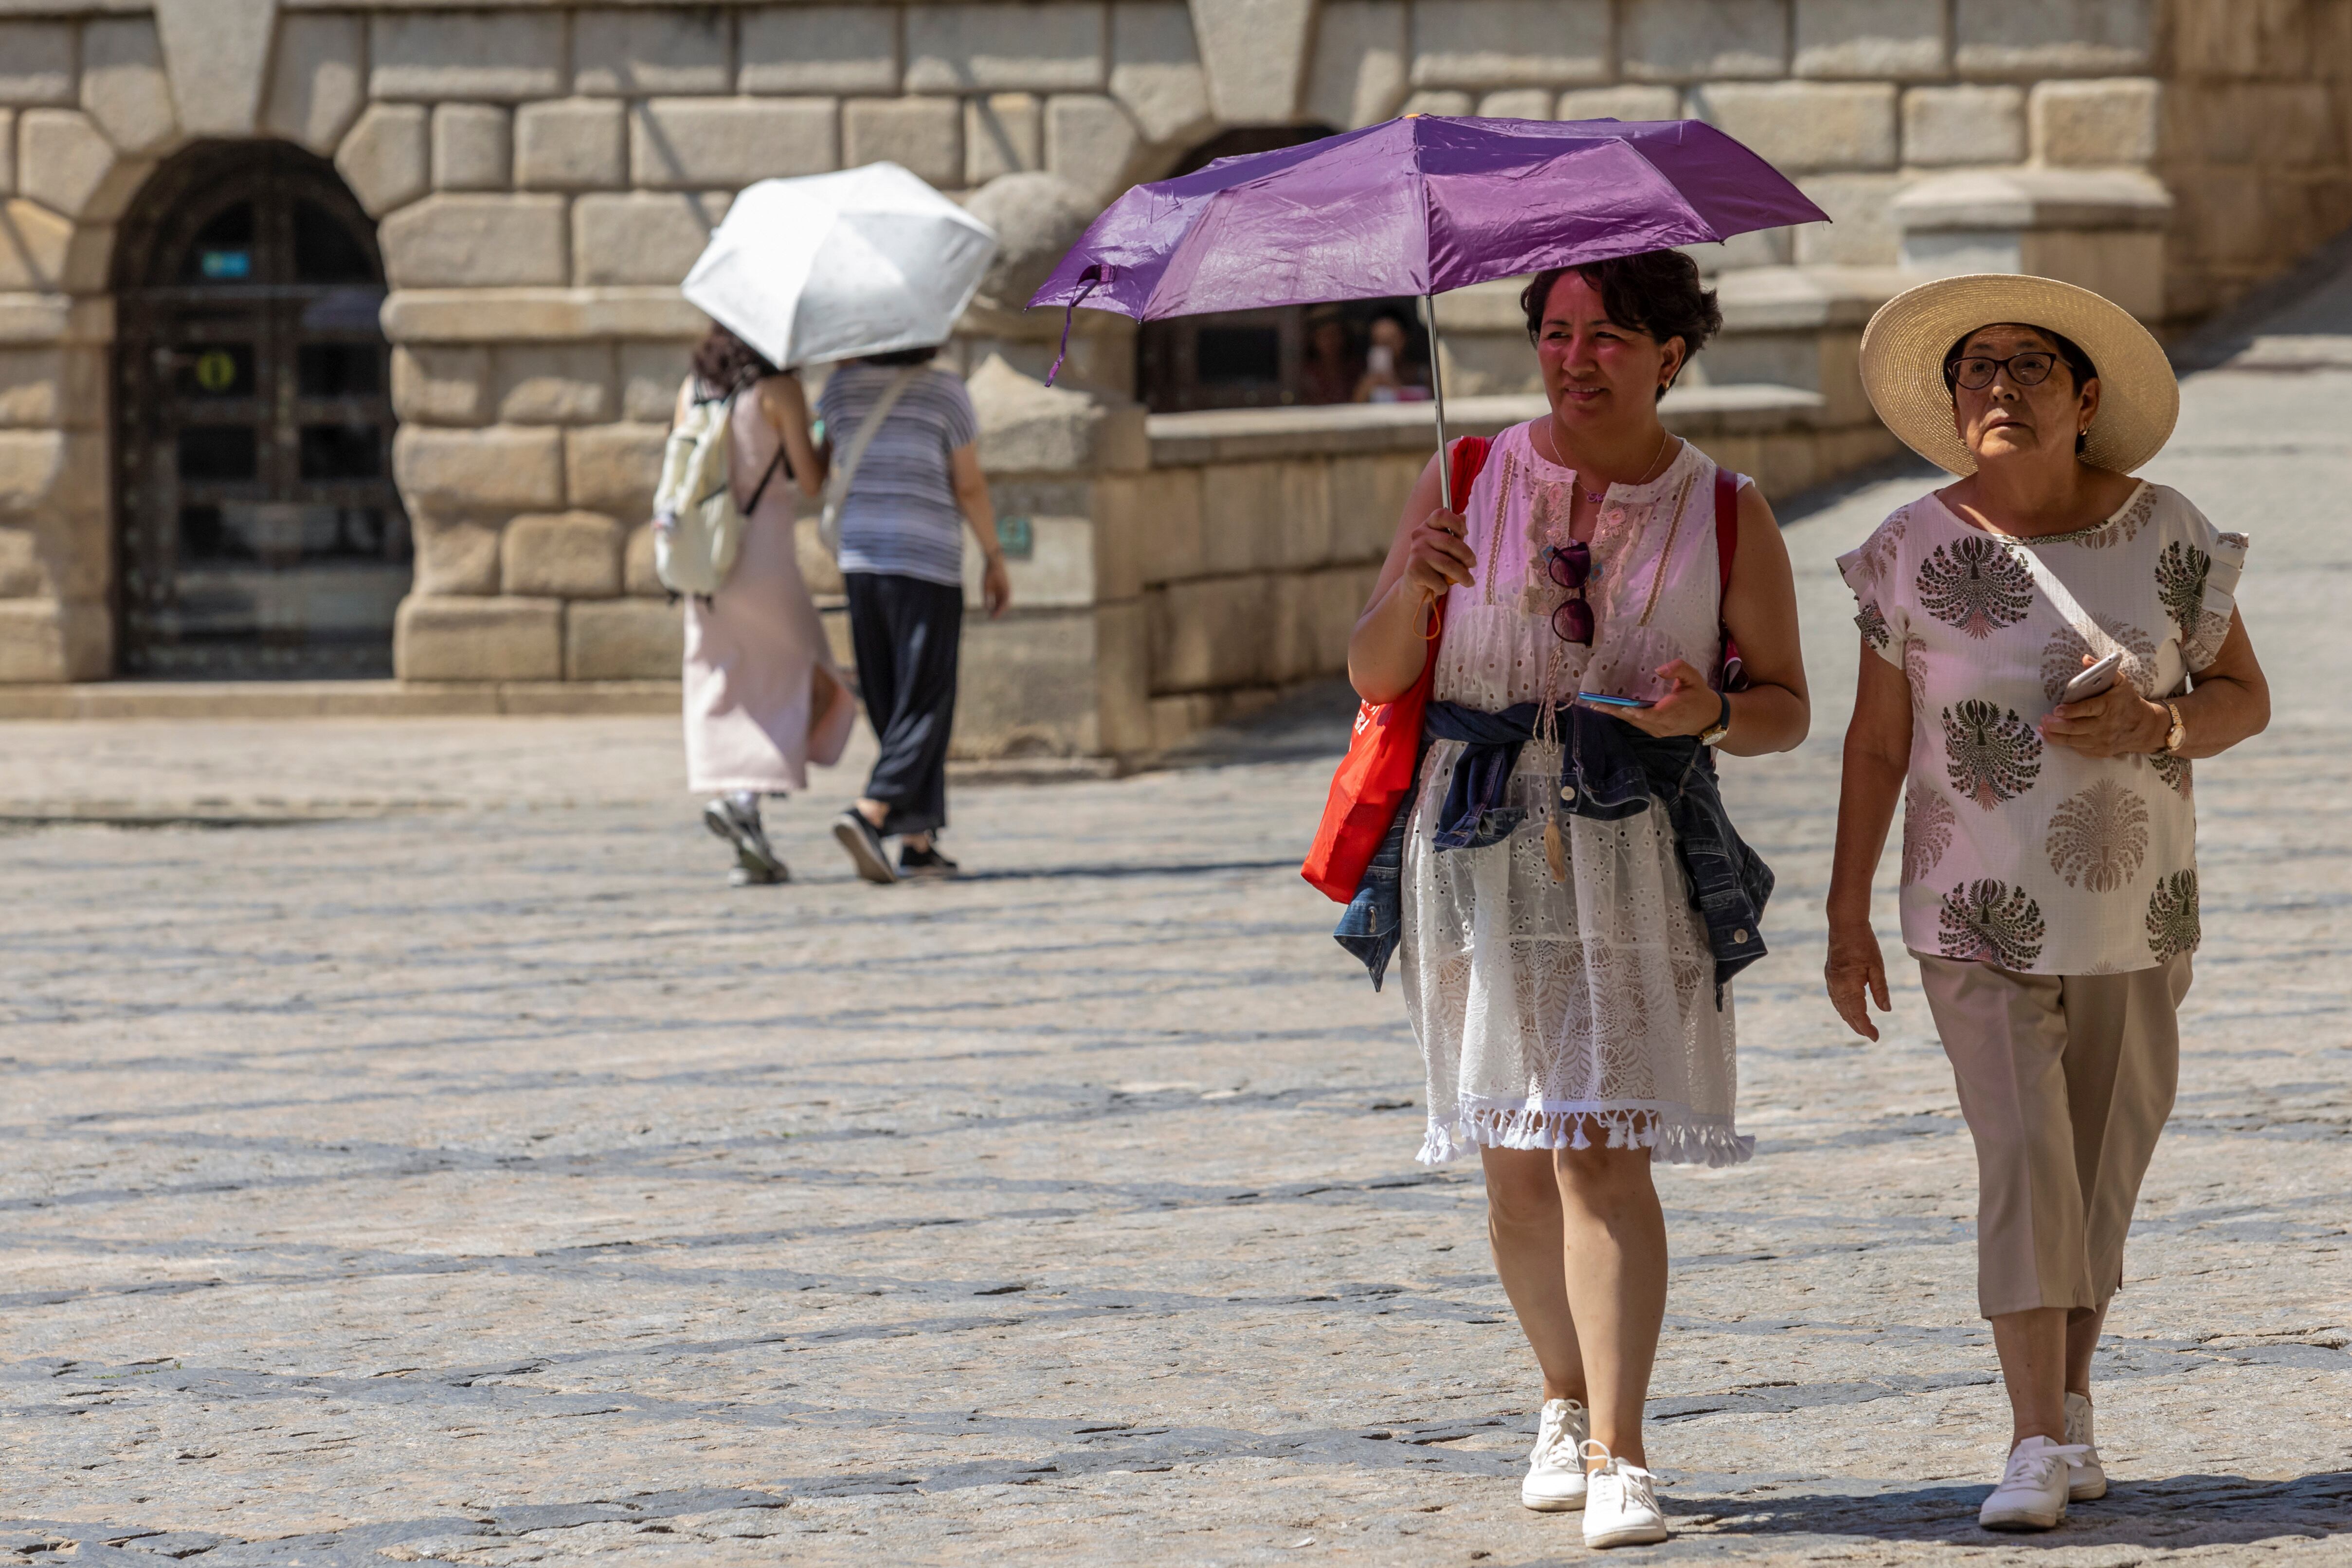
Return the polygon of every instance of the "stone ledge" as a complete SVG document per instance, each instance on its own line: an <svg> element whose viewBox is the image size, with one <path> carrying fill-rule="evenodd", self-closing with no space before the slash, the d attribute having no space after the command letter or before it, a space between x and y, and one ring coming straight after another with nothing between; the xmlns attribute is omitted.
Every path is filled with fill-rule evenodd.
<svg viewBox="0 0 2352 1568"><path fill-rule="evenodd" d="M60 292L0 292L0 343L62 343L103 345L112 342L115 333L114 302L110 296L80 297Z"/></svg>
<svg viewBox="0 0 2352 1568"><path fill-rule="evenodd" d="M0 720L153 718L194 720L402 716L675 714L682 702L679 682L665 680L474 683L358 681L223 682L112 681L67 684L0 685Z"/></svg>
<svg viewBox="0 0 2352 1568"><path fill-rule="evenodd" d="M1922 279L1895 267L1823 266L1784 266L1730 270L1718 275L1717 289L1726 333L1801 330L1838 327L1861 328L1885 301Z"/></svg>
<svg viewBox="0 0 2352 1568"><path fill-rule="evenodd" d="M2146 173L2126 170L2022 169L1997 172L1978 171L1937 176L1909 186L1891 203L1891 214L1897 228L1906 234L1950 231L2013 230L2161 230L2168 224L2174 203L2162 183Z"/></svg>
<svg viewBox="0 0 2352 1568"><path fill-rule="evenodd" d="M611 339L696 340L709 328L708 317L684 300L674 287L643 287L397 289L388 295L380 313L385 337L393 343L507 343Z"/></svg>
<svg viewBox="0 0 2352 1568"><path fill-rule="evenodd" d="M1147 421L1154 468L1236 461L1434 450L1433 408L1426 402L1183 413L1154 415ZM1774 384L1678 387L1662 404L1662 420L1675 434L1698 438L1712 434L1764 433L1789 428L1812 428L1822 423L1825 400L1818 393ZM1505 394L1448 399L1448 436L1493 434L1547 412L1541 394Z"/></svg>

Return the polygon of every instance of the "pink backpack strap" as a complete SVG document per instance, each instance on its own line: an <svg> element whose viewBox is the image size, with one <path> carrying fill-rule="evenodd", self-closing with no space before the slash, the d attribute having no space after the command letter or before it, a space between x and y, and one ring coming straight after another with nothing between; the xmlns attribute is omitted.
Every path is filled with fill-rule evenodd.
<svg viewBox="0 0 2352 1568"><path fill-rule="evenodd" d="M1719 599L1727 593L1732 575L1738 537L1738 491L1742 476L1729 470L1718 467L1716 482L1715 527L1718 551Z"/></svg>

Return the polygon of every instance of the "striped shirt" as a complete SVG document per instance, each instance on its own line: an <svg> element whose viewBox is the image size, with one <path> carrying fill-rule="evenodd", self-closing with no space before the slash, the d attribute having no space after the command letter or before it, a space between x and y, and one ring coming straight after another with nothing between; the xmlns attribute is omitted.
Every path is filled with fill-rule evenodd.
<svg viewBox="0 0 2352 1568"><path fill-rule="evenodd" d="M917 372L866 449L840 512L841 570L900 575L945 585L961 586L964 520L953 493L949 454L976 439L976 416L961 379L932 365ZM898 370L852 362L834 369L817 402L837 463Z"/></svg>

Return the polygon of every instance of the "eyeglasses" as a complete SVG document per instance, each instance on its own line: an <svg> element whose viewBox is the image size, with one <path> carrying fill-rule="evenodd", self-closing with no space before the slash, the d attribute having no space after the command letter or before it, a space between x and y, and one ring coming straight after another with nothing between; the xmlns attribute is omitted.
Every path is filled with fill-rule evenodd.
<svg viewBox="0 0 2352 1568"><path fill-rule="evenodd" d="M1552 630L1566 643L1591 646L1594 634L1593 612L1584 591L1592 570L1590 548L1584 541L1573 541L1564 546L1547 547L1544 555L1549 578L1559 586L1573 592L1575 597L1561 603L1551 616Z"/></svg>
<svg viewBox="0 0 2352 1568"><path fill-rule="evenodd" d="M2003 360L1980 356L1963 357L1946 368L1947 382L1969 391L1980 391L1990 385L1998 373L2005 368L2013 382L2020 387L2038 386L2049 377L2057 361L2057 356L2047 351L2024 351Z"/></svg>

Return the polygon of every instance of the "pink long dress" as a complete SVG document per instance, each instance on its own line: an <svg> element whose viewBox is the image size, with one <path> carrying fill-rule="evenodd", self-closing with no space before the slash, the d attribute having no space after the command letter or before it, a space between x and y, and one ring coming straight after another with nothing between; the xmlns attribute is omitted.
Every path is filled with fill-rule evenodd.
<svg viewBox="0 0 2352 1568"><path fill-rule="evenodd" d="M828 767L840 759L856 709L796 562L794 538L796 486L779 465L751 511L737 563L707 608L691 596L685 601L683 709L689 788L697 792L806 790L808 762ZM751 391L737 399L731 423L731 477L739 501L749 499L782 441Z"/></svg>

